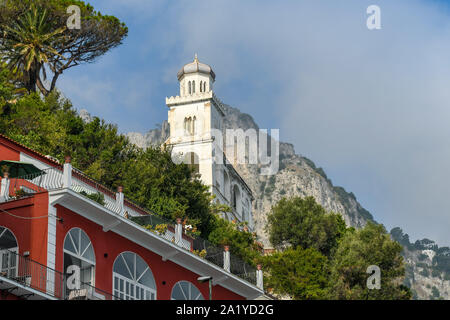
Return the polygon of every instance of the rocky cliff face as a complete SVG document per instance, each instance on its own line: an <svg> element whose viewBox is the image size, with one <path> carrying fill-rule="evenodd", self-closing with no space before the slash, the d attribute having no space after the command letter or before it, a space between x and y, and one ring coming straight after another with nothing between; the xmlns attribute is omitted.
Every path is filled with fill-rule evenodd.
<svg viewBox="0 0 450 320"><path fill-rule="evenodd" d="M437 253L433 250L413 250L405 248L404 251L404 256L407 264L406 271L406 285L412 289L415 296L414 298L423 300L432 299L434 300L439 299L450 300L450 274L437 271L435 267L435 262L433 259Z"/></svg>
<svg viewBox="0 0 450 320"><path fill-rule="evenodd" d="M321 168L316 168L312 161L296 153L292 144L280 142L280 170L273 176L264 176L260 174L260 165L236 165L236 169L252 190L255 198L253 205L253 214L257 235L267 249L271 247L267 234L264 229L267 222L267 216L272 206L283 197L303 196L312 196L327 210L341 213L346 222L349 226L362 227L368 220L372 220L372 216L357 201L352 193L347 193L343 188L334 186ZM252 129L259 130L258 126L250 115L242 113L237 109L225 104L224 108L226 115L224 121L224 129ZM151 145L159 145L167 139L169 132L168 124L165 120L160 128L151 130L145 134L133 133L128 134L130 141L140 147L145 148Z"/></svg>
<svg viewBox="0 0 450 320"><path fill-rule="evenodd" d="M354 194L341 187L333 185L326 175L322 168L317 168L311 160L295 152L293 145L288 143L280 142L280 166L277 174L270 176L264 176L260 174L260 167L256 165L235 165L236 169L252 190L255 198L253 205L253 215L259 240L263 242L265 248L271 248L265 228L267 221L267 216L271 209L282 197L305 196L312 196L327 210L337 212L342 215L348 226L362 227L369 221L373 221L372 215L359 204ZM450 299L450 280L446 274L432 274L424 271L432 262L432 257L427 260L424 256L425 252L405 248L404 255L407 265L407 275L405 283L412 288L416 299L436 299L436 289L442 299ZM129 133L128 136L131 142L142 148L146 148L151 145L157 146L163 143L169 135L169 127L167 121L164 121L160 128L151 130L145 134L137 133ZM225 105L224 107L226 114L224 125L225 129L259 129L251 116L240 112L238 109Z"/></svg>

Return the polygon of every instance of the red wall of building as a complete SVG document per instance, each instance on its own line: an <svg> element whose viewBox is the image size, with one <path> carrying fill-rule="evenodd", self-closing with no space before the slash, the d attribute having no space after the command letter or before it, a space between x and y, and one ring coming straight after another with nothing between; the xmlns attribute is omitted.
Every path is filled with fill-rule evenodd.
<svg viewBox="0 0 450 320"><path fill-rule="evenodd" d="M57 205L57 216L63 218L63 223L57 222L56 241L56 270L63 271L63 245L65 236L70 229L77 227L81 229L87 234L91 241L94 249L96 259L95 278L95 286L99 289L112 293L112 274L113 264L117 256L124 251L130 251L137 254L146 261L152 271L157 287L157 299L162 300L169 300L173 286L179 281L184 280L189 281L195 285L201 292L205 299L209 299L209 288L208 283L199 284L197 280L198 275L170 261L163 261L160 256L111 231L103 232L102 227L84 218L64 207ZM244 299L244 298L218 285L213 287L213 300L219 300ZM106 252L107 257L103 256Z"/></svg>
<svg viewBox="0 0 450 320"><path fill-rule="evenodd" d="M20 152L16 150L15 150L3 143L0 143L0 161L3 160L20 161Z"/></svg>
<svg viewBox="0 0 450 320"><path fill-rule="evenodd" d="M0 211L0 225L10 229L15 236L19 247L19 255L29 250L31 259L45 265L47 264L47 240L48 220L46 216L48 215L48 192L36 194L32 197L25 198L0 204L0 208L11 214Z"/></svg>

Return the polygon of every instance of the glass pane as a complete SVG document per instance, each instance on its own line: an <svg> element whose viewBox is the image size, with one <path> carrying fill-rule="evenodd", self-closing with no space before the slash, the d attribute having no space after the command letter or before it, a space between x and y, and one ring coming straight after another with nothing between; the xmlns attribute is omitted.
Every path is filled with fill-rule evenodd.
<svg viewBox="0 0 450 320"><path fill-rule="evenodd" d="M64 249L68 251L72 252L76 254L76 251L74 247L70 238L70 235L68 234L65 239L64 244Z"/></svg>
<svg viewBox="0 0 450 320"><path fill-rule="evenodd" d="M83 257L94 263L95 263L95 256L94 251L91 244L88 244L88 246L89 246L85 252L84 251Z"/></svg>
<svg viewBox="0 0 450 320"><path fill-rule="evenodd" d="M156 290L156 285L152 274L150 270L151 269L147 269L138 282L148 287Z"/></svg>
<svg viewBox="0 0 450 320"><path fill-rule="evenodd" d="M138 280L144 272L148 269L148 265L147 264L141 257L137 256L136 257L136 276Z"/></svg>
<svg viewBox="0 0 450 320"><path fill-rule="evenodd" d="M79 228L75 228L70 231L70 233L71 237L74 243L76 251L74 252L79 253L80 244L79 243L80 234L80 230Z"/></svg>
<svg viewBox="0 0 450 320"><path fill-rule="evenodd" d="M81 253L85 251L90 242L89 238L87 236L84 231L81 231L81 238L80 251Z"/></svg>
<svg viewBox="0 0 450 320"><path fill-rule="evenodd" d="M172 293L172 299L177 300L204 300L204 299L199 290L191 283L187 281L180 281L175 285L173 290Z"/></svg>
<svg viewBox="0 0 450 320"><path fill-rule="evenodd" d="M117 277L114 277L114 289L117 290L118 290L118 281L119 281Z"/></svg>
<svg viewBox="0 0 450 320"><path fill-rule="evenodd" d="M172 291L172 296L170 297L174 300L185 300L188 298L186 297L185 297L181 289L180 283L176 283Z"/></svg>
<svg viewBox="0 0 450 320"><path fill-rule="evenodd" d="M93 281L92 280L94 266L84 261L81 261L81 269L80 271L81 281L84 283L92 284Z"/></svg>
<svg viewBox="0 0 450 320"><path fill-rule="evenodd" d="M119 289L122 293L124 290L124 280L122 279L120 279L120 280L119 284L120 282Z"/></svg>
<svg viewBox="0 0 450 320"><path fill-rule="evenodd" d="M8 260L9 254L6 252L2 254L2 270L6 270L8 266Z"/></svg>
<svg viewBox="0 0 450 320"><path fill-rule="evenodd" d="M10 253L10 266L11 268L16 266L16 256L12 253Z"/></svg>
<svg viewBox="0 0 450 320"><path fill-rule="evenodd" d="M122 257L122 255L120 255L116 260L114 264L114 269L113 267L114 272L115 272L123 276L131 279L132 277L128 270Z"/></svg>
<svg viewBox="0 0 450 320"><path fill-rule="evenodd" d="M17 243L14 236L11 232L11 231L5 228L0 228L0 235L1 233L0 242L0 249L9 249L17 247Z"/></svg>
<svg viewBox="0 0 450 320"><path fill-rule="evenodd" d="M133 253L129 252L125 252L121 254L123 255L122 256L125 260L128 267L130 271L132 276L131 278L134 280L136 280L135 273L135 259L136 255Z"/></svg>
<svg viewBox="0 0 450 320"><path fill-rule="evenodd" d="M178 284L180 284L181 289L186 297L187 298L189 299L190 285L190 283L186 281L182 281Z"/></svg>

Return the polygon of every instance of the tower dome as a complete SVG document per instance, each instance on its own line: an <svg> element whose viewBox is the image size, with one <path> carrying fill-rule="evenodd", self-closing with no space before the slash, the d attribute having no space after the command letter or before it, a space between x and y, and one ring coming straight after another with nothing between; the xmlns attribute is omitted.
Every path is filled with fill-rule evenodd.
<svg viewBox="0 0 450 320"><path fill-rule="evenodd" d="M195 56L194 61L183 66L177 74L179 81L185 75L195 73L200 73L208 75L210 75L213 81L215 81L215 74L211 67L211 66L208 65L200 62L199 61L196 53Z"/></svg>

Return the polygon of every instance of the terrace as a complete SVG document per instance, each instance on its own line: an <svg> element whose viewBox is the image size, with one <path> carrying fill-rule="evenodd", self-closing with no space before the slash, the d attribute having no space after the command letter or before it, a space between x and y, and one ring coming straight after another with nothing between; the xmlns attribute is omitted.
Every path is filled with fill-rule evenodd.
<svg viewBox="0 0 450 320"><path fill-rule="evenodd" d="M216 277L216 284L225 279L231 279L234 283L243 281L263 293L262 270L258 270L230 252L228 247L219 247L202 238L190 234L183 226L180 219L174 222L166 219L140 206L129 199L125 198L121 188L114 192L71 166L70 159L66 159L64 166L57 166L45 169L38 173L11 179L3 177L0 194L0 202L10 201L42 192L57 194L69 190L73 197L84 198L83 202L89 202L97 207L100 213L107 210L109 218L99 218L102 222L104 231L110 230L121 223L128 232L134 228L141 231L143 237L149 238L150 234L157 237L166 244L158 247L164 259L170 259L180 251L174 247L181 248L186 254L189 261L200 259L214 268L217 275L220 268L222 275ZM64 292L64 297L70 297ZM227 276L223 276L224 270Z"/></svg>

